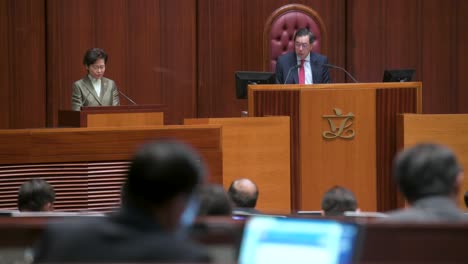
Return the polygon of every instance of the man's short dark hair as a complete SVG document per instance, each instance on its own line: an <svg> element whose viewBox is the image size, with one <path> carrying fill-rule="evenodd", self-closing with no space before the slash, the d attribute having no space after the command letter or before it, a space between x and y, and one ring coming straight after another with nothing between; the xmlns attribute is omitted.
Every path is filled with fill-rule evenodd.
<svg viewBox="0 0 468 264"><path fill-rule="evenodd" d="M353 193L349 190L343 187L339 186L334 186L325 193L322 200L322 209L325 215L343 215L344 212L349 211L356 211L357 207L357 202L355 197Z"/></svg>
<svg viewBox="0 0 468 264"><path fill-rule="evenodd" d="M196 151L187 145L180 142L169 140L148 143L138 150L131 163L126 183L122 193L124 205L128 202L135 204L155 206L153 205L160 205L181 194L192 194L196 186L203 181L205 172L204 165L201 158Z"/></svg>
<svg viewBox="0 0 468 264"><path fill-rule="evenodd" d="M53 187L49 183L42 179L38 178L34 178L27 181L22 184L19 190L18 195L18 211L31 211L36 212L43 211L44 206L48 203L54 204L55 198L55 193Z"/></svg>
<svg viewBox="0 0 468 264"><path fill-rule="evenodd" d="M228 194L232 201L236 207L253 208L255 208L259 194L259 192L257 186L252 181L245 179L240 179L232 182L228 190ZM256 191L252 192L244 189L238 187L239 183L245 180L250 181L254 186Z"/></svg>
<svg viewBox="0 0 468 264"><path fill-rule="evenodd" d="M222 216L231 215L232 211L232 207L231 202L227 194L222 186L217 184L205 184L197 187L197 193L200 204L198 215L201 216Z"/></svg>
<svg viewBox="0 0 468 264"><path fill-rule="evenodd" d="M108 56L104 50L99 48L92 48L88 50L87 50L83 58L83 63L84 65L89 66L93 64L99 59L103 59L106 65L108 57Z"/></svg>
<svg viewBox="0 0 468 264"><path fill-rule="evenodd" d="M423 198L431 196L450 196L454 191L456 186L457 176L462 171L454 153L449 148L440 145L423 143L405 150L398 154L394 162L394 177L401 191L410 203Z"/></svg>
<svg viewBox="0 0 468 264"><path fill-rule="evenodd" d="M309 43L312 44L315 40L315 36L309 29L305 28L299 28L295 33L293 38L295 42L296 40L296 38L299 37L305 36L309 36Z"/></svg>

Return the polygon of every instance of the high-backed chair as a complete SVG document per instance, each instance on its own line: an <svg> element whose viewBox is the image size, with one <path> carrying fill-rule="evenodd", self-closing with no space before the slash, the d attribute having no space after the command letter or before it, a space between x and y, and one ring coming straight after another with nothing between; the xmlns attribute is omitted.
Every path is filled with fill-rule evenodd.
<svg viewBox="0 0 468 264"><path fill-rule="evenodd" d="M304 5L298 4L290 4L281 7L274 11L267 20L264 29L264 46L263 50L264 66L264 71L275 71L276 63L278 57L283 54L294 50L294 42L293 38L294 34L298 28L307 28L312 32L313 32L316 38L312 45L313 45L313 52L325 53L325 40L326 32L324 24L321 18L316 11Z"/></svg>

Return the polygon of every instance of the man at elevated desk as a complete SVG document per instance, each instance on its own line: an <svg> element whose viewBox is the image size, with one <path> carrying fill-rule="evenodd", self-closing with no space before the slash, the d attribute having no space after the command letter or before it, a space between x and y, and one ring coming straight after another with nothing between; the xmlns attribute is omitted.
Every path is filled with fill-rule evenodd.
<svg viewBox="0 0 468 264"><path fill-rule="evenodd" d="M82 106L115 106L120 105L119 94L116 84L113 80L103 77L104 75L108 56L105 51L99 48L93 48L86 51L83 61L88 74L83 78L77 81L73 84L72 101L72 110L76 111L80 111Z"/></svg>
<svg viewBox="0 0 468 264"><path fill-rule="evenodd" d="M279 84L310 84L327 83L331 82L327 65L328 61L327 57L312 51L313 45L315 38L314 34L305 28L302 28L297 30L294 36L294 41L295 51L287 53L278 57L276 68L276 82Z"/></svg>

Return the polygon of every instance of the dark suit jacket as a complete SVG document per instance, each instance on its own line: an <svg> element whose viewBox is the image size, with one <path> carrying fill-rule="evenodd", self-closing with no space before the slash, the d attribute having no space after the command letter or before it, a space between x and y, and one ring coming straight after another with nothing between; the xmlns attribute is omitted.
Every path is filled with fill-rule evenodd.
<svg viewBox="0 0 468 264"><path fill-rule="evenodd" d="M173 234L163 231L149 216L137 210L126 209L114 215L101 217L84 217L70 221L52 224L47 227L35 248L35 263L68 263L72 262L79 263L120 263L125 262L130 263L155 262L162 263L171 262L188 263L192 262L203 263L209 262L210 258L205 249L192 243L181 237L177 237Z"/></svg>
<svg viewBox="0 0 468 264"><path fill-rule="evenodd" d="M290 69L298 64L296 54L295 52L290 52L280 56L277 61L276 68L276 80L279 85L284 83L291 84L298 84L299 82L298 69L291 70L288 78L287 76ZM329 74L328 68L321 65L328 63L327 57L317 53L310 53L310 61L313 79L313 83L317 84L320 83L327 83L331 82ZM289 79L285 82L286 77Z"/></svg>
<svg viewBox="0 0 468 264"><path fill-rule="evenodd" d="M82 79L77 81L73 84L72 101L72 110L76 111L80 111L81 106L114 106L120 104L119 95L116 84L113 80L103 77L102 76L101 91L101 96L97 95L92 83L88 76L87 76Z"/></svg>
<svg viewBox="0 0 468 264"><path fill-rule="evenodd" d="M387 214L387 217L380 219L384 222L459 222L468 220L467 216L462 213L452 199L445 197L438 196L434 197L429 197L421 199L415 202L408 208L394 211Z"/></svg>

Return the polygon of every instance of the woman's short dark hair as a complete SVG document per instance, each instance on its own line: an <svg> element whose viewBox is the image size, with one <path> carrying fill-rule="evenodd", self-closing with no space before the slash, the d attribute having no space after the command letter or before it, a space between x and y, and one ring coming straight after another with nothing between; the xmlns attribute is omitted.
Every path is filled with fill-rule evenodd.
<svg viewBox="0 0 468 264"><path fill-rule="evenodd" d="M103 49L97 48L92 48L88 50L87 50L83 58L83 64L87 66L89 66L93 64L99 59L103 59L106 64L107 62L108 56Z"/></svg>

